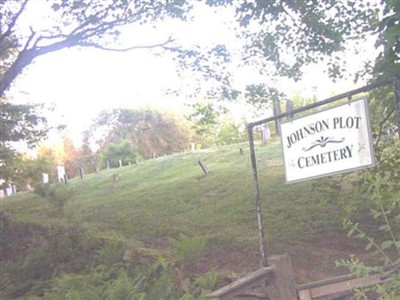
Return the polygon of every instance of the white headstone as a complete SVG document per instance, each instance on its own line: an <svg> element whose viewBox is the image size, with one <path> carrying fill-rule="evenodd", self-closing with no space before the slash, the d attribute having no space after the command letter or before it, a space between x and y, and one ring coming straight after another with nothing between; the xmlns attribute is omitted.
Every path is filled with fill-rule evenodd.
<svg viewBox="0 0 400 300"><path fill-rule="evenodd" d="M7 196L9 196L13 194L13 190L11 186L8 186L8 187L4 189L6 197Z"/></svg>
<svg viewBox="0 0 400 300"><path fill-rule="evenodd" d="M57 175L58 181L61 182L59 183L64 182L65 171L65 167L63 166L57 166Z"/></svg>
<svg viewBox="0 0 400 300"><path fill-rule="evenodd" d="M42 173L42 184L46 184L49 183L49 175L46 173Z"/></svg>

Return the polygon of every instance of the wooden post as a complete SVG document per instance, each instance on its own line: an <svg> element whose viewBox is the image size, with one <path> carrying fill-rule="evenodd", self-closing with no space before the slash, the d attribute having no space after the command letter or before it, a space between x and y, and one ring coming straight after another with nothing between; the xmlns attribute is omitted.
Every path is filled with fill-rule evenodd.
<svg viewBox="0 0 400 300"><path fill-rule="evenodd" d="M80 178L83 179L84 171L82 167L80 167L79 170Z"/></svg>
<svg viewBox="0 0 400 300"><path fill-rule="evenodd" d="M66 186L68 183L68 179L66 174L64 174L64 182Z"/></svg>
<svg viewBox="0 0 400 300"><path fill-rule="evenodd" d="M270 294L269 296L270 300L297 300L297 290L294 281L293 271L290 256L286 255L275 255L267 258L268 265L274 268L274 276L273 276L270 288L268 290Z"/></svg>
<svg viewBox="0 0 400 300"><path fill-rule="evenodd" d="M280 127L281 119L277 118L277 116L281 114L281 110L279 98L278 97L274 97L273 102L273 111L275 119L275 132L278 136L280 133Z"/></svg>
<svg viewBox="0 0 400 300"><path fill-rule="evenodd" d="M244 155L244 153L243 148L240 148L239 151L240 155Z"/></svg>

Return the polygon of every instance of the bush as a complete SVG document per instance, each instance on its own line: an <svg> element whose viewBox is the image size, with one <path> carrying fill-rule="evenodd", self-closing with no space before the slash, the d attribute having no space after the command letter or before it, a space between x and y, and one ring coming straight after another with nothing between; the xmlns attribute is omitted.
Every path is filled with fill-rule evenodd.
<svg viewBox="0 0 400 300"><path fill-rule="evenodd" d="M35 188L35 193L45 198L47 198L57 214L64 214L64 210L66 205L68 201L72 200L75 196L75 192L71 189L64 185L60 184L53 186L47 185L37 185Z"/></svg>
<svg viewBox="0 0 400 300"><path fill-rule="evenodd" d="M182 262L187 263L192 261L198 259L204 250L206 246L206 238L201 236L189 237L181 233L179 240L170 239L170 243L174 246L179 258Z"/></svg>

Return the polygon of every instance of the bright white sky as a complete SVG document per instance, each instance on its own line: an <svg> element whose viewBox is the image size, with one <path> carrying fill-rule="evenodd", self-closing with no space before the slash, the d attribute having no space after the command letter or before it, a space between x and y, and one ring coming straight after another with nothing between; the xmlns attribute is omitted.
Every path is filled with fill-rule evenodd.
<svg viewBox="0 0 400 300"><path fill-rule="evenodd" d="M136 108L146 106L151 106L166 110L181 112L187 100L173 95L165 95L165 90L178 88L184 79L190 82L190 78L182 79L178 77L175 65L169 57L157 57L145 50L135 50L127 53L111 52L94 49L67 49L40 57L23 74L19 76L9 93L15 102L52 103L56 104L56 110L48 120L68 125L69 133L77 143L80 139L80 133L89 126L92 120L101 110L119 107ZM149 41L162 42L168 37L168 33L172 32L182 40L188 43L208 44L225 43L232 46L235 42L233 32L229 31L226 21L233 15L228 13L223 17L203 7L199 7L193 24L183 26L172 22L156 30L147 28L125 32L121 39L129 41L130 35L134 36L136 41L139 35L145 44ZM323 99L335 93L340 93L355 87L351 81L345 81L335 84L323 74L320 67L314 66L309 68L301 83L295 83L289 80L281 81L279 85L284 89L289 96L296 94L311 96L314 91L319 99ZM235 81L240 85L259 82L265 79L247 70L238 70L235 74ZM42 0L34 0L29 17L30 23L39 27L42 11L39 4ZM362 62L362 55L348 60L355 67L359 67ZM366 53L373 48L372 44L366 48Z"/></svg>

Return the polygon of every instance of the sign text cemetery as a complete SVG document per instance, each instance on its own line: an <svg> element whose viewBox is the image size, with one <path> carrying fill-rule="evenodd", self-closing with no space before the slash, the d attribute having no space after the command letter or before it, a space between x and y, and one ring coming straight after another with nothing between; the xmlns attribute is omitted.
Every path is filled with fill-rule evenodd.
<svg viewBox="0 0 400 300"><path fill-rule="evenodd" d="M330 175L358 169L374 165L374 158L367 104L367 99L361 99L337 106L303 117L287 121L281 124L281 134L287 183L294 182L306 179Z"/></svg>

